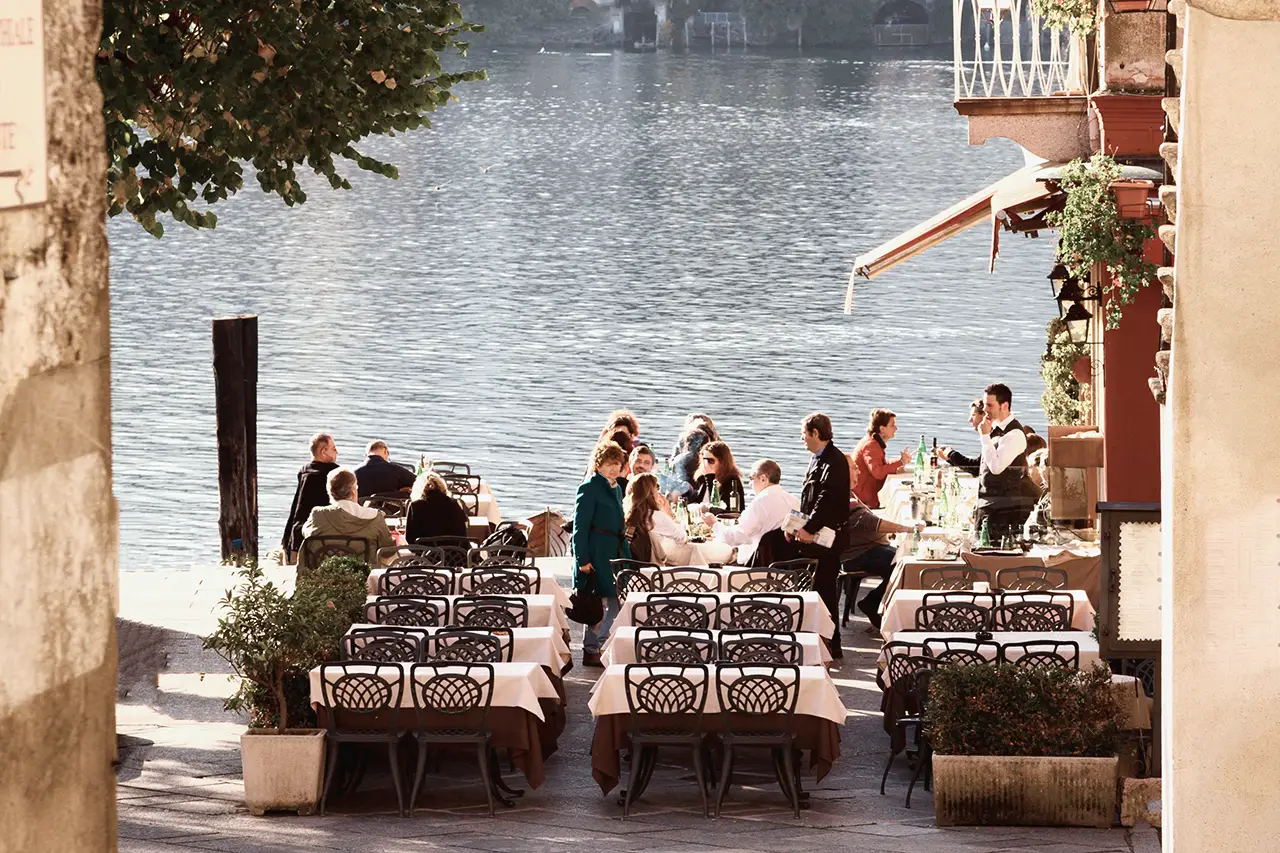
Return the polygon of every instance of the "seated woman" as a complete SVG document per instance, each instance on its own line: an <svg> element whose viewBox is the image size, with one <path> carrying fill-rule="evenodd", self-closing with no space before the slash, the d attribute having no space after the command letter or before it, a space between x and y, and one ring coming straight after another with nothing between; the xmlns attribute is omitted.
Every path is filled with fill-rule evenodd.
<svg viewBox="0 0 1280 853"><path fill-rule="evenodd" d="M694 491L695 473L699 466L699 453L706 444L719 440L714 424L709 416L702 413L693 413L687 416L682 432L669 458L669 463L671 470L671 482L662 484L672 494L685 498L690 498Z"/></svg>
<svg viewBox="0 0 1280 853"><path fill-rule="evenodd" d="M652 562L669 565L686 565L692 550L686 539L685 531L676 521L669 501L661 494L658 478L652 472L635 476L629 485L624 502L625 525L633 538L648 535Z"/></svg>
<svg viewBox="0 0 1280 853"><path fill-rule="evenodd" d="M714 441L705 445L701 452L701 463L694 486L693 500L715 515L726 513L741 514L744 508L745 501L743 482L728 445L722 441ZM714 485L718 487L721 507L711 506Z"/></svg>
<svg viewBox="0 0 1280 853"><path fill-rule="evenodd" d="M298 570L300 574L312 568L307 541L313 537L330 536L366 540L367 546L365 553L357 553L359 542L352 542L350 548L354 555L373 562L377 550L394 544L383 513L378 510L363 506L357 502L357 482L355 474L348 468L338 467L327 474L326 487L331 501L329 505L314 508L302 528L303 544L298 557Z"/></svg>
<svg viewBox="0 0 1280 853"><path fill-rule="evenodd" d="M419 475L413 486L408 507L405 530L405 542L412 544L420 539L440 537L455 537L464 538L468 537L470 520L466 511L449 493L447 484L438 472L430 471Z"/></svg>

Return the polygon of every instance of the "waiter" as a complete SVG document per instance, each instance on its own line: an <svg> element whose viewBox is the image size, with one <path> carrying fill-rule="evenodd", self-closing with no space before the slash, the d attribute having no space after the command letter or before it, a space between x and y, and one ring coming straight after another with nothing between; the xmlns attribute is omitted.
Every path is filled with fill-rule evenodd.
<svg viewBox="0 0 1280 853"><path fill-rule="evenodd" d="M975 522L980 530L985 519L992 540L997 541L1005 535L1018 535L1034 503L1027 498L1031 491L1027 471L1027 435L1024 428L1011 412L1011 391L1005 384L995 383L985 388L985 416L978 426L981 437L978 502Z"/></svg>
<svg viewBox="0 0 1280 853"><path fill-rule="evenodd" d="M848 463L842 452L834 445L831 420L824 413L813 413L803 421L802 436L806 447L813 455L804 480L800 510L810 518L796 536L806 554L818 558L814 585L835 624L834 635L829 641L832 658L843 658L839 628L839 583L840 557L844 543L843 529L849 517L850 480ZM836 532L836 537L829 548L815 543L815 534L824 527Z"/></svg>

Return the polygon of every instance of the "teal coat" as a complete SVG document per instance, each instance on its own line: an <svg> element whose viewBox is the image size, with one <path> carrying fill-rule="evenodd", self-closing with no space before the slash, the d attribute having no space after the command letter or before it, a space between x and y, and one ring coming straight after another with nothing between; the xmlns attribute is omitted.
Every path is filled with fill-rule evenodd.
<svg viewBox="0 0 1280 853"><path fill-rule="evenodd" d="M577 492L573 524L574 578L574 589L588 588L594 577L596 591L603 597L615 597L614 579L609 560L631 557L625 531L621 488L616 485L611 486L606 478L597 473L581 484ZM592 574L579 573L578 567L590 562L594 570Z"/></svg>

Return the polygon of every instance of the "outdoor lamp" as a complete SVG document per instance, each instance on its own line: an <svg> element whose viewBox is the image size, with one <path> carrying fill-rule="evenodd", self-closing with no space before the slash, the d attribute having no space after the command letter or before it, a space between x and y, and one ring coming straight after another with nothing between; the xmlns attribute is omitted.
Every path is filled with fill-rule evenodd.
<svg viewBox="0 0 1280 853"><path fill-rule="evenodd" d="M1060 286L1056 297L1059 307L1059 316L1065 318L1068 312L1068 306L1082 302L1086 299L1086 295L1081 289L1077 280L1069 278Z"/></svg>
<svg viewBox="0 0 1280 853"><path fill-rule="evenodd" d="M1077 344L1083 344L1088 342L1090 325L1092 318L1092 314L1078 302L1074 302L1063 317L1067 326L1071 341Z"/></svg>
<svg viewBox="0 0 1280 853"><path fill-rule="evenodd" d="M1061 263L1056 263L1047 277L1050 281L1054 298L1058 300L1060 291L1064 285L1071 277L1066 267Z"/></svg>

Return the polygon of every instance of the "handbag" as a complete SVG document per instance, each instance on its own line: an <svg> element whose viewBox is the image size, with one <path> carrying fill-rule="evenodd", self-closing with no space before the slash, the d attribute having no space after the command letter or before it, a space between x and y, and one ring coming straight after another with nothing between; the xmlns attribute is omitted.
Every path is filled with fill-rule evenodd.
<svg viewBox="0 0 1280 853"><path fill-rule="evenodd" d="M571 607L566 612L567 618L577 623L589 626L598 624L604 619L604 605L602 596L593 588L575 590L570 596Z"/></svg>

